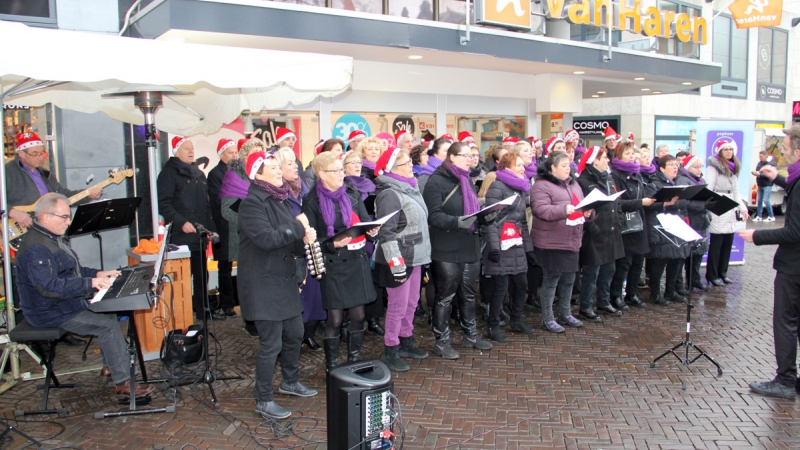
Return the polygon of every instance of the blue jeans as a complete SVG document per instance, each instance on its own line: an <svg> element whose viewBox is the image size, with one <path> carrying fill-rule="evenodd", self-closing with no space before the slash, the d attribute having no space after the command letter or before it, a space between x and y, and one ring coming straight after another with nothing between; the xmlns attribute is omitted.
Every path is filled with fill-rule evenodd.
<svg viewBox="0 0 800 450"><path fill-rule="evenodd" d="M555 320L553 308L553 303L557 289L559 300L558 313L560 318L564 318L571 315L570 303L572 294L572 290L576 274L575 272L554 272L543 268L543 282L540 295L542 312L542 319L544 323Z"/></svg>
<svg viewBox="0 0 800 450"><path fill-rule="evenodd" d="M580 311L592 311L592 296L595 290L597 291L597 307L608 306L610 303L610 288L611 282L616 270L616 265L614 261L610 263L598 266L584 265L582 283L580 297Z"/></svg>
<svg viewBox="0 0 800 450"><path fill-rule="evenodd" d="M768 186L764 187L757 187L757 217L761 218L762 214L762 203L765 203L766 205L768 216L772 218L774 215L771 203L771 194L772 186Z"/></svg>

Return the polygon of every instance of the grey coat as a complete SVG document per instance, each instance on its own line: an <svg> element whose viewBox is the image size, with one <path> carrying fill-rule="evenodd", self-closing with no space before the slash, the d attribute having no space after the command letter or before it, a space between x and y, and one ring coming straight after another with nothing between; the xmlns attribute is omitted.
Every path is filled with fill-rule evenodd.
<svg viewBox="0 0 800 450"><path fill-rule="evenodd" d="M21 162L17 157L5 164L6 176L7 204L11 206L26 206L35 203L41 196L32 178L22 166ZM49 171L39 168L38 170L42 176L44 182L50 192L56 192L69 197L80 192L71 190L65 188L53 177Z"/></svg>
<svg viewBox="0 0 800 450"><path fill-rule="evenodd" d="M486 243L483 255L484 266L483 270L486 275L511 275L526 272L528 268L526 253L533 251L533 246L527 220L526 213L529 203L529 196L527 192L517 191L499 180L495 180L486 193L486 205L490 206L514 195L519 196L512 205L498 212L490 221L487 217L487 223L481 227ZM504 223L513 224L522 238L522 246L517 245L501 251L500 240ZM499 262L495 263L488 259L488 253L499 250L501 256Z"/></svg>
<svg viewBox="0 0 800 450"><path fill-rule="evenodd" d="M738 179L737 175L731 173L727 167L723 169L716 156L710 156L707 161L707 169L705 177L707 184L707 188L717 193L730 198L739 203L739 211L743 213L747 210L741 200L740 192L738 190ZM718 216L712 213L712 217L709 232L713 234L734 234L737 222L734 208L720 216Z"/></svg>
<svg viewBox="0 0 800 450"><path fill-rule="evenodd" d="M407 267L415 267L431 263L431 252L429 230L427 223L428 211L422 196L417 187L413 187L408 184L386 176L378 176L376 180L376 217L382 217L395 211L401 211L382 226L378 236L378 249L374 258L377 263L386 265L394 258L403 257L404 264L396 265L390 269L394 275L405 274Z"/></svg>

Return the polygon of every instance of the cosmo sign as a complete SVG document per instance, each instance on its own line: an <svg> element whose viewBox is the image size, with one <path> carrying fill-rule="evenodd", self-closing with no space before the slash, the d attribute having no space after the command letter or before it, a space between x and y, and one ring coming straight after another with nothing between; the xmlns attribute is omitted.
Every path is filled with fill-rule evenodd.
<svg viewBox="0 0 800 450"><path fill-rule="evenodd" d="M565 8L566 0L545 0L548 18L557 19L565 19L574 24L599 26L608 26L621 31L629 31L650 37L669 38L675 37L682 42L691 42L704 45L707 41L707 21L701 17L691 17L687 14L666 10L661 12L656 6L649 6L643 9L641 0L622 0L618 3L611 0L579 0L570 4ZM476 0L477 22L510 28L531 30L530 10L530 2L525 0Z"/></svg>

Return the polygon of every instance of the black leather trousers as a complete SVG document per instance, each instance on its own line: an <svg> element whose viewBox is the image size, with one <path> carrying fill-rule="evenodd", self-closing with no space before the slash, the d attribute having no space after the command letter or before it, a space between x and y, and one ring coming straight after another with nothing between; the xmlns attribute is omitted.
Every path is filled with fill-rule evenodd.
<svg viewBox="0 0 800 450"><path fill-rule="evenodd" d="M480 269L480 262L470 263L454 263L433 261L431 265L436 294L432 325L434 334L437 340L450 342L450 331L449 324L452 302L456 298L456 304L459 309L460 323L463 333L468 336L477 336L476 320L475 316L476 308L475 297Z"/></svg>

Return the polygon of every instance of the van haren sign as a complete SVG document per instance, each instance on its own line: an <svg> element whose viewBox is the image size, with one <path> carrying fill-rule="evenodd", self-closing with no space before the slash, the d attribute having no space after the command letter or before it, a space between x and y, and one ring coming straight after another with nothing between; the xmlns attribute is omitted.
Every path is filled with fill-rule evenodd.
<svg viewBox="0 0 800 450"><path fill-rule="evenodd" d="M666 10L662 11L653 5L643 8L641 0L614 2L610 0L580 0L570 4L565 8L566 0L545 0L547 18L556 19L564 19L573 24L606 27L610 25L612 29L637 33L649 37L670 38L674 37L683 42L691 42L703 45L707 42L708 23L701 17L691 17L687 14ZM531 30L530 2L526 0L475 0L476 5L477 23L492 25L515 29ZM776 0L756 0L760 1L778 1Z"/></svg>

